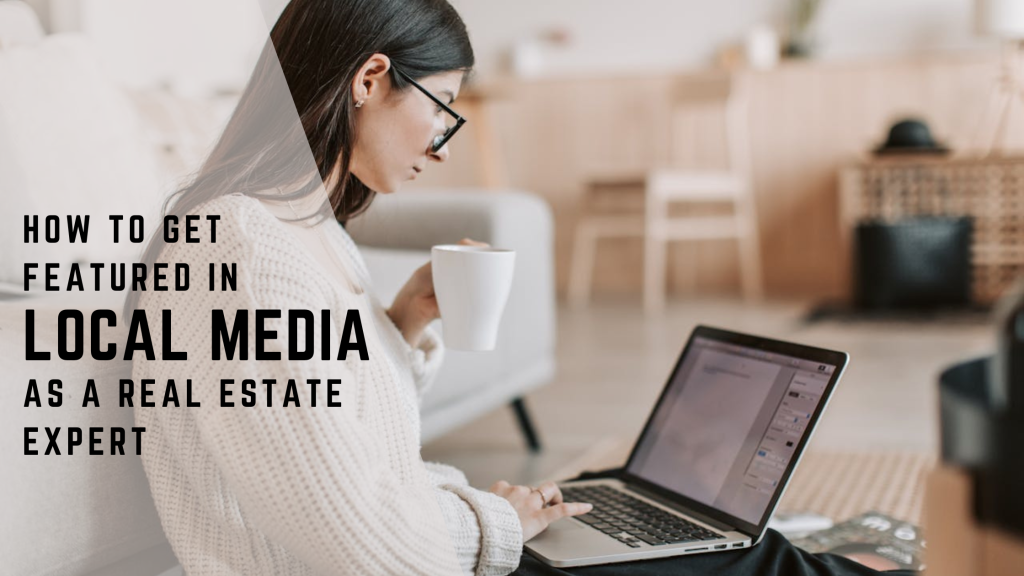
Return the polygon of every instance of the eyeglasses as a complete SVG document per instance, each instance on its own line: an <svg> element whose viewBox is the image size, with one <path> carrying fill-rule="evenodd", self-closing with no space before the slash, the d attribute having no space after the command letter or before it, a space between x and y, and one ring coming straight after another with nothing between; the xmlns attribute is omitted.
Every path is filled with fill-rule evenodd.
<svg viewBox="0 0 1024 576"><path fill-rule="evenodd" d="M444 146L467 120L457 113L433 94L400 70L393 68L396 73L424 94L455 120L455 124L448 127L445 132L434 139L431 147L431 151L436 153Z"/></svg>

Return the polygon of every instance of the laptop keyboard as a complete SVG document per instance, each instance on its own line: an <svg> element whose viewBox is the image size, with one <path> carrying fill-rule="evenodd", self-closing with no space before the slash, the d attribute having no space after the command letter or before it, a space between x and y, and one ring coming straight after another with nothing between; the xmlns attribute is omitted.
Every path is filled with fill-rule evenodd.
<svg viewBox="0 0 1024 576"><path fill-rule="evenodd" d="M641 541L653 546L719 539L723 536L610 487L598 486L562 487L563 500L567 502L587 502L593 505L592 512L573 517L633 548L639 548Z"/></svg>

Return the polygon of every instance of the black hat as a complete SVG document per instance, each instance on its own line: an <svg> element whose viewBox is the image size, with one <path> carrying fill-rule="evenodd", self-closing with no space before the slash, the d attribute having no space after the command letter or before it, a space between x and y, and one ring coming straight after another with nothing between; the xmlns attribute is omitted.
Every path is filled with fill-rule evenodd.
<svg viewBox="0 0 1024 576"><path fill-rule="evenodd" d="M875 154L944 154L950 152L949 148L935 142L927 125L922 121L914 119L904 119L896 123L890 128L887 141L881 146L874 150Z"/></svg>

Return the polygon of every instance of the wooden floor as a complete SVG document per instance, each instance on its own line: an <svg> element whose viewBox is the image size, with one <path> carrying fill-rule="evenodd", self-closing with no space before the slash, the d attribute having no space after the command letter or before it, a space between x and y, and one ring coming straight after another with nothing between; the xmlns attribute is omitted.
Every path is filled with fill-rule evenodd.
<svg viewBox="0 0 1024 576"><path fill-rule="evenodd" d="M937 398L935 384L938 371L953 362L989 353L993 340L990 328L983 322L958 319L921 322L835 321L804 322L807 303L769 303L750 306L737 301L701 299L675 302L657 317L644 317L637 302L598 302L586 310L559 309L558 371L553 383L526 397L545 447L540 455L531 455L525 450L511 409L499 410L424 446L424 459L449 463L464 470L472 484L484 488L502 478L514 483L535 483L620 446L625 438L635 437L645 421L691 329L700 322L850 352L852 361L811 443L810 449L827 450L924 452L937 450Z"/></svg>

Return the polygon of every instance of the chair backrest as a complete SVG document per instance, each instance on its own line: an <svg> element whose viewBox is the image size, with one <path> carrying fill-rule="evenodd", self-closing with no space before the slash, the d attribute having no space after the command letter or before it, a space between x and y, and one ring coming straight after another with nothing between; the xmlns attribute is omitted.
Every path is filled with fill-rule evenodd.
<svg viewBox="0 0 1024 576"><path fill-rule="evenodd" d="M151 220L157 216L164 196L154 149L150 146L145 123L125 91L105 75L90 39L78 34L53 34L31 43L0 50L0 148L6 153L0 173L0 205L19 209L0 211L0 238L4 252L0 256L0 281L21 285L21 263L39 261L28 258L30 246L19 240L24 214L62 214L89 215L93 222L107 222L110 215L140 214ZM114 241L110 235L100 235L86 243L61 244L46 262L69 264L76 260L92 262L126 262L137 257L140 245ZM0 28L5 28L4 14L0 12ZM145 229L152 230L156 226L150 221Z"/></svg>
<svg viewBox="0 0 1024 576"><path fill-rule="evenodd" d="M742 72L710 72L682 77L673 82L669 105L670 109L666 157L671 167L726 170L747 176L750 171L748 121L748 80Z"/></svg>

